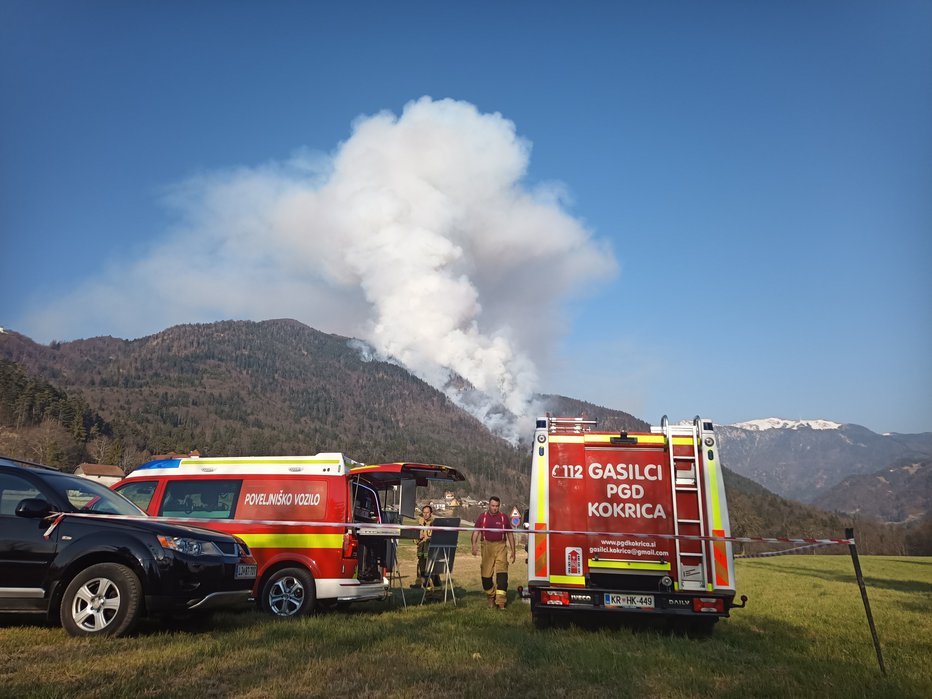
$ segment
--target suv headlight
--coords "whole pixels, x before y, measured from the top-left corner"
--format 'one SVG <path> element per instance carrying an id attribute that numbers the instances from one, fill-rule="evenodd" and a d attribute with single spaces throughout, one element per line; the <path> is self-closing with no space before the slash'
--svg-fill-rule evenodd
<path id="1" fill-rule="evenodd" d="M 163 548 L 183 553 L 194 556 L 209 555 L 221 556 L 221 551 L 213 542 L 181 537 L 173 537 L 162 535 L 157 536 L 159 542 Z"/>

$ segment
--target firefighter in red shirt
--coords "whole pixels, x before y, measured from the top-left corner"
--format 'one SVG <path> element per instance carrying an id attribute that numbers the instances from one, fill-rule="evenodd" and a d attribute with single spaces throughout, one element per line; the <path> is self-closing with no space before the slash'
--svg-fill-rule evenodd
<path id="1" fill-rule="evenodd" d="M 486 592 L 488 606 L 504 609 L 506 605 L 506 597 L 508 581 L 508 559 L 506 541 L 510 550 L 510 561 L 515 562 L 515 539 L 507 518 L 500 510 L 500 499 L 493 495 L 489 500 L 488 511 L 480 515 L 475 522 L 475 530 L 472 536 L 472 555 L 477 556 L 477 544 L 481 536 L 482 544 L 481 550 L 482 554 L 480 574 L 483 588 Z M 490 529 L 499 531 L 481 531 Z"/>

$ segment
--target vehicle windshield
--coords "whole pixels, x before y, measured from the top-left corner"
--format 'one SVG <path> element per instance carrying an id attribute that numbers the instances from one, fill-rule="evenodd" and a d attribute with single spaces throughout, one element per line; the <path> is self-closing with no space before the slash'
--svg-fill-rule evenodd
<path id="1" fill-rule="evenodd" d="M 49 483 L 71 506 L 75 512 L 88 512 L 100 514 L 110 514 L 145 517 L 145 513 L 127 499 L 103 485 L 80 477 L 48 478 Z"/>

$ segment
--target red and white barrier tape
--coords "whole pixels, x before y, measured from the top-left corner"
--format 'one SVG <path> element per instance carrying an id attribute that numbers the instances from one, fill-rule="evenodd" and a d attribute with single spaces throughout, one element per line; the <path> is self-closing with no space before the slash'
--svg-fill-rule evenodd
<path id="1" fill-rule="evenodd" d="M 167 522 L 208 527 L 212 523 L 218 523 L 239 525 L 289 527 L 293 526 L 344 529 L 383 529 L 390 535 L 403 530 L 412 531 L 432 530 L 434 531 L 501 532 L 501 529 L 467 527 L 406 525 L 382 523 L 316 522 L 289 520 L 245 520 L 160 517 L 155 519 Z M 841 544 L 850 545 L 855 543 L 854 539 L 832 539 L 769 537 L 730 537 L 606 531 L 537 529 L 510 529 L 513 534 L 556 535 L 578 535 L 626 537 L 645 539 L 658 539 L 745 543 L 792 543 L 822 545 Z M 44 535 L 47 540 L 64 517 L 136 520 L 140 518 L 121 515 L 111 515 L 87 513 L 57 513 L 50 515 L 54 519 Z"/>
<path id="2" fill-rule="evenodd" d="M 826 546 L 835 545 L 835 542 L 831 543 L 817 543 L 800 546 L 778 551 L 765 552 L 750 554 L 738 554 L 734 555 L 734 559 L 743 559 L 769 557 L 792 554 L 805 550 L 809 550 Z"/>

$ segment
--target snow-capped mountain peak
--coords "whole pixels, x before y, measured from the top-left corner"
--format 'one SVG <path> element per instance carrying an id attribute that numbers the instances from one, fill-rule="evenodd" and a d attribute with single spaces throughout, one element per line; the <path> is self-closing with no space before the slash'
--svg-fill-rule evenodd
<path id="1" fill-rule="evenodd" d="M 790 429 L 795 430 L 801 427 L 807 427 L 814 430 L 825 430 L 838 429 L 843 426 L 839 423 L 823 419 L 805 420 L 790 420 L 774 417 L 769 418 L 758 419 L 731 425 L 733 427 L 753 431 L 761 431 L 771 429 Z"/>

